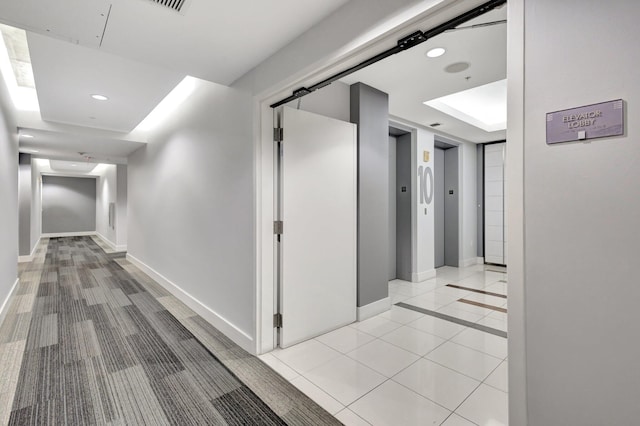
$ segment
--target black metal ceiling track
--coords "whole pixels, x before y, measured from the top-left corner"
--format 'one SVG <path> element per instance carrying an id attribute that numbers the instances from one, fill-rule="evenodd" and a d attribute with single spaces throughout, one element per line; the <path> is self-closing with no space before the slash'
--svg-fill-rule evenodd
<path id="1" fill-rule="evenodd" d="M 398 40 L 397 45 L 354 66 L 336 74 L 316 84 L 309 87 L 302 87 L 294 90 L 292 95 L 282 100 L 271 105 L 271 108 L 276 108 L 292 101 L 303 97 L 336 81 L 395 54 L 411 48 L 460 25 L 471 20 L 507 3 L 507 0 L 491 0 L 469 11 L 426 31 L 417 31 L 408 36 Z"/>

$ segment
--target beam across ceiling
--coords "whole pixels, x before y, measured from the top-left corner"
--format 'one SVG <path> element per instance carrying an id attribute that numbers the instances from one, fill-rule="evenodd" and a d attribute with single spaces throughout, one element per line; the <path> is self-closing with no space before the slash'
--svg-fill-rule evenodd
<path id="1" fill-rule="evenodd" d="M 495 9 L 507 3 L 507 0 L 491 0 L 483 4 L 437 26 L 425 31 L 417 31 L 408 36 L 398 40 L 396 46 L 382 52 L 358 64 L 343 71 L 333 75 L 309 87 L 302 87 L 294 90 L 292 95 L 271 105 L 271 108 L 276 108 L 307 95 L 345 77 L 386 58 L 416 46 L 438 35 L 443 33 Z"/>

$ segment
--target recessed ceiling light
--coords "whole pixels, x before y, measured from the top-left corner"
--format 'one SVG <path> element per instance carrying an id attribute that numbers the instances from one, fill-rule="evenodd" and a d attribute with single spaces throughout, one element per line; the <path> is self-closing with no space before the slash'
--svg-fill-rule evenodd
<path id="1" fill-rule="evenodd" d="M 29 134 L 22 134 L 20 135 L 24 138 L 26 138 L 31 139 L 29 138 L 34 138 L 34 136 Z"/>
<path id="2" fill-rule="evenodd" d="M 435 58 L 443 55 L 446 51 L 444 48 L 438 47 L 436 48 L 434 48 L 426 52 L 426 56 L 431 58 Z"/>
<path id="3" fill-rule="evenodd" d="M 74 164 L 71 164 L 72 167 L 76 167 L 78 165 Z"/>
<path id="4" fill-rule="evenodd" d="M 94 94 L 90 95 L 93 99 L 101 101 L 105 101 L 108 100 L 108 97 L 100 94 Z"/>

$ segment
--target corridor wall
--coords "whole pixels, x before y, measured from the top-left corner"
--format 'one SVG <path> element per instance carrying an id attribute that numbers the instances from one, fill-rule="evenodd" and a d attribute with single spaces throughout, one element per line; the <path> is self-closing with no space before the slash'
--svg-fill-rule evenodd
<path id="1" fill-rule="evenodd" d="M 0 322 L 5 314 L 6 302 L 17 283 L 18 239 L 18 140 L 15 119 L 13 115 L 13 107 L 3 79 L 0 74 L 0 198 L 3 204 L 0 210 L 0 237 L 2 241 L 0 245 Z"/>
<path id="2" fill-rule="evenodd" d="M 202 316 L 247 350 L 254 352 L 255 322 L 254 185 L 253 123 L 251 97 L 242 91 L 197 79 L 195 90 L 187 102 L 149 135 L 149 143 L 131 155 L 128 162 L 128 258 L 159 281 Z"/>
<path id="3" fill-rule="evenodd" d="M 637 270 L 640 208 L 640 146 L 638 142 L 640 91 L 635 71 L 640 65 L 640 55 L 636 43 L 640 3 L 633 1 L 604 2 L 595 0 L 521 0 L 509 3 L 509 11 L 523 7 L 524 22 L 513 27 L 513 31 L 524 29 L 524 122 L 515 141 L 508 136 L 508 187 L 516 186 L 511 178 L 518 174 L 514 167 L 524 169 L 524 277 L 514 269 L 513 231 L 519 229 L 518 211 L 509 213 L 509 261 L 509 315 L 520 313 L 510 290 L 516 286 L 523 286 L 525 323 L 527 424 L 520 418 L 511 418 L 511 424 L 548 425 L 637 425 L 640 413 L 637 397 L 640 381 L 638 332 L 640 289 Z M 546 114 L 550 112 L 623 98 L 625 110 L 625 133 L 621 136 L 551 145 L 546 144 Z M 520 363 L 520 354 L 510 347 L 508 364 Z M 521 378 L 510 373 L 510 396 Z M 515 190 L 509 190 L 509 208 L 516 204 Z M 524 167 L 516 155 L 521 148 L 523 144 Z M 512 322 L 510 317 L 509 332 L 511 346 Z"/>

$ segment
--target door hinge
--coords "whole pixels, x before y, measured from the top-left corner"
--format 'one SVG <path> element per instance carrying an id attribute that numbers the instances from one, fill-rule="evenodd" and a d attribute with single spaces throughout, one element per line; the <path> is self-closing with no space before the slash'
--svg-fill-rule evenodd
<path id="1" fill-rule="evenodd" d="M 282 142 L 283 140 L 283 128 L 281 127 L 277 127 L 279 128 L 274 128 L 274 142 Z"/>
<path id="2" fill-rule="evenodd" d="M 274 221 L 274 233 L 275 235 L 279 235 L 283 234 L 283 221 Z"/>
<path id="3" fill-rule="evenodd" d="M 273 327 L 276 328 L 282 328 L 283 321 L 282 320 L 282 314 L 280 313 L 276 313 L 278 314 L 274 314 L 273 319 Z"/>

